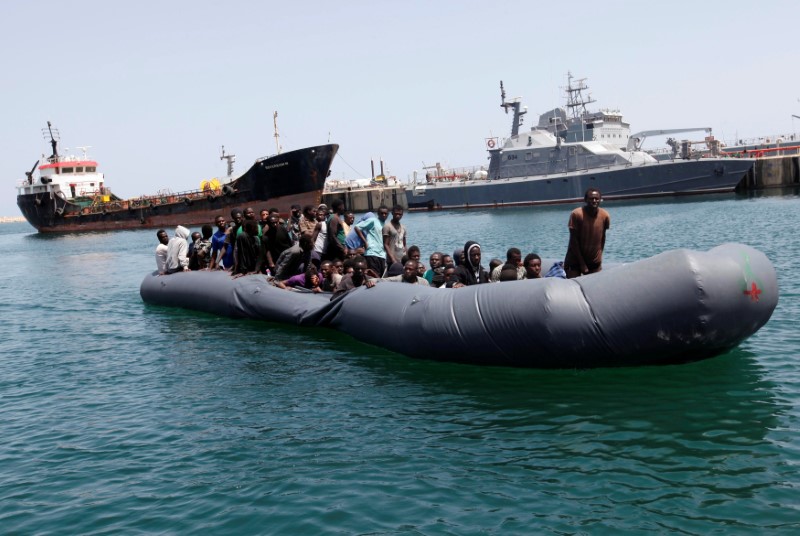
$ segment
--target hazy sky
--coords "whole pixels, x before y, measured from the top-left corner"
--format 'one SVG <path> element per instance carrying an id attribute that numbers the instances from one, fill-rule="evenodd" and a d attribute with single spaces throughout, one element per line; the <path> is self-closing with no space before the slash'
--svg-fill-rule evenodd
<path id="1" fill-rule="evenodd" d="M 597 108 L 620 108 L 633 130 L 711 126 L 717 138 L 730 139 L 800 131 L 800 74 L 797 60 L 800 2 L 794 1 L 513 1 L 235 1 L 70 1 L 4 0 L 1 36 L 3 110 L 0 135 L 5 193 L 1 198 L 0 215 L 18 215 L 15 185 L 48 148 L 40 132 L 49 119 L 61 131 L 62 149 L 88 145 L 113 192 L 127 198 L 167 188 L 178 191 L 199 187 L 201 180 L 226 174 L 219 155 L 221 145 L 237 155 L 236 171 L 244 171 L 257 158 L 275 153 L 272 113 L 276 111 L 284 151 L 333 141 L 341 146 L 331 172 L 334 178 L 362 178 L 370 175 L 370 158 L 384 158 L 388 172 L 404 180 L 424 165 L 468 166 L 486 163 L 485 137 L 508 135 L 511 120 L 500 107 L 499 80 L 503 80 L 509 97 L 522 96 L 529 110 L 524 127 L 533 125 L 541 113 L 563 104 L 567 70 L 588 81 Z"/>

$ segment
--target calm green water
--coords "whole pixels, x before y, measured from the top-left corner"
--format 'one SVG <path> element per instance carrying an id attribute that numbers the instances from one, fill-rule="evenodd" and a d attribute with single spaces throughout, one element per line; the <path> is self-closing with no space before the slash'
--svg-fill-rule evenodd
<path id="1" fill-rule="evenodd" d="M 725 356 L 682 366 L 575 371 L 544 371 L 478 367 L 414 360 L 356 342 L 336 332 L 229 319 L 142 304 L 137 290 L 144 274 L 154 268 L 155 233 L 150 230 L 52 237 L 36 235 L 27 224 L 0 225 L 0 245 L 5 261 L 0 276 L 0 532 L 20 534 L 601 534 L 636 533 L 728 534 L 795 533 L 800 529 L 800 388 L 797 259 L 800 255 L 800 199 L 795 191 L 782 195 L 606 205 L 613 218 L 606 251 L 607 260 L 629 261 L 677 247 L 707 248 L 733 240 L 764 250 L 778 270 L 782 297 L 771 321 L 756 335 Z M 512 245 L 550 257 L 564 255 L 569 207 L 406 215 L 410 238 L 428 255 L 434 248 L 450 251 L 470 238 L 481 241 L 487 256 L 500 256 Z"/>

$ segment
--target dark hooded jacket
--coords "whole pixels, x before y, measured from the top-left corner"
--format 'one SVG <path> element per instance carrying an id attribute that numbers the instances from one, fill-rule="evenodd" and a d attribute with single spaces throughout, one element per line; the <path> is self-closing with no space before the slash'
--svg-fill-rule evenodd
<path id="1" fill-rule="evenodd" d="M 480 245 L 476 242 L 472 241 L 468 241 L 464 247 L 464 264 L 456 266 L 455 275 L 461 283 L 468 286 L 471 285 L 485 283 L 489 282 L 489 274 L 480 264 L 473 266 L 470 259 L 470 249 L 476 247 L 480 249 Z"/>

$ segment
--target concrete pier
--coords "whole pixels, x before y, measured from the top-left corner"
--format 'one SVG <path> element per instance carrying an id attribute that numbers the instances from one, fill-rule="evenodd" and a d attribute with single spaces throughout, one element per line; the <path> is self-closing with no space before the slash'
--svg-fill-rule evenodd
<path id="1" fill-rule="evenodd" d="M 346 188 L 323 192 L 322 197 L 323 202 L 330 206 L 333 200 L 338 198 L 343 200 L 347 209 L 358 213 L 362 213 L 370 211 L 376 211 L 379 206 L 385 205 L 390 208 L 395 205 L 400 205 L 407 209 L 407 202 L 405 192 L 405 187 L 401 185 L 381 187 Z"/>
<path id="2" fill-rule="evenodd" d="M 794 155 L 765 157 L 757 159 L 754 166 L 740 185 L 739 189 L 752 190 L 766 188 L 773 188 L 792 186 L 800 186 L 800 156 Z"/>

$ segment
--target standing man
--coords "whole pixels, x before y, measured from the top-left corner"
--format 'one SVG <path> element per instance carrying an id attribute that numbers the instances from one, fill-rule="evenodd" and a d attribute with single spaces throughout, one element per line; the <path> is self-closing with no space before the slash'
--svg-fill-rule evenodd
<path id="1" fill-rule="evenodd" d="M 345 243 L 346 236 L 344 218 L 344 202 L 340 199 L 336 199 L 331 203 L 332 212 L 327 220 L 328 232 L 327 236 L 328 242 L 325 259 L 332 260 L 336 259 L 343 260 L 347 257 L 347 249 Z"/>
<path id="2" fill-rule="evenodd" d="M 584 195 L 585 205 L 572 211 L 568 225 L 570 234 L 569 247 L 563 264 L 568 278 L 573 278 L 601 271 L 602 265 L 602 256 L 605 244 L 606 232 L 610 227 L 610 217 L 607 211 L 599 207 L 602 199 L 600 191 L 595 188 L 589 188 Z"/>
<path id="3" fill-rule="evenodd" d="M 244 221 L 256 221 L 255 213 L 254 208 L 250 207 L 246 207 L 244 211 Z M 258 236 L 260 240 L 262 233 L 261 228 L 259 225 L 258 230 Z M 237 232 L 237 236 L 244 230 L 240 227 L 240 228 Z"/>
<path id="4" fill-rule="evenodd" d="M 258 222 L 254 218 L 245 220 L 241 231 L 236 238 L 234 253 L 234 266 L 232 271 L 234 276 L 245 275 L 258 272 L 260 268 L 261 257 L 260 250 L 260 240 L 258 235 L 259 227 Z"/>
<path id="5" fill-rule="evenodd" d="M 264 229 L 268 224 L 269 211 L 267 209 L 264 209 L 260 210 L 260 216 L 259 225 L 261 229 L 261 236 L 263 236 L 263 231 Z"/>
<path id="6" fill-rule="evenodd" d="M 316 219 L 316 215 L 317 211 L 313 205 L 307 205 L 303 207 L 303 211 L 298 223 L 301 236 L 304 233 L 313 234 L 317 222 Z"/>
<path id="7" fill-rule="evenodd" d="M 227 229 L 225 241 L 225 250 L 226 260 L 229 252 L 230 265 L 225 264 L 225 269 L 231 269 L 234 264 L 234 254 L 236 238 L 241 229 L 244 219 L 243 213 L 241 209 L 235 208 L 230 211 L 232 221 Z"/>
<path id="8" fill-rule="evenodd" d="M 388 222 L 384 224 L 382 231 L 384 248 L 386 252 L 386 257 L 387 265 L 390 266 L 396 262 L 400 262 L 406 253 L 406 228 L 400 221 L 404 213 L 403 207 L 399 205 L 395 205 L 392 209 L 392 219 Z"/>
<path id="9" fill-rule="evenodd" d="M 364 242 L 366 249 L 364 257 L 368 269 L 371 269 L 377 277 L 382 277 L 386 270 L 386 253 L 382 233 L 383 226 L 388 218 L 389 210 L 387 206 L 381 205 L 378 209 L 378 216 L 369 218 L 354 224 L 353 229 L 361 240 Z"/>
<path id="10" fill-rule="evenodd" d="M 312 241 L 314 241 L 314 249 L 312 253 L 312 261 L 318 269 L 327 251 L 328 244 L 327 207 L 325 204 L 320 204 L 317 210 L 316 215 L 317 222 L 312 235 Z"/>
<path id="11" fill-rule="evenodd" d="M 229 269 L 232 265 L 232 247 L 229 255 L 225 241 L 226 237 L 226 222 L 224 216 L 219 215 L 215 217 L 215 224 L 218 230 L 212 235 L 211 242 L 212 246 L 211 259 L 211 264 L 210 268 L 213 270 L 218 269 Z"/>
<path id="12" fill-rule="evenodd" d="M 298 243 L 301 232 L 300 229 L 301 209 L 300 205 L 294 204 L 291 207 L 291 211 L 290 216 L 286 223 L 286 227 L 289 232 L 289 235 L 292 241 L 293 245 Z"/>
<path id="13" fill-rule="evenodd" d="M 280 224 L 280 220 L 277 214 L 269 214 L 268 225 L 264 229 L 262 239 L 262 254 L 265 258 L 262 267 L 264 271 L 268 270 L 273 274 L 275 270 L 277 261 L 282 252 L 292 247 L 293 243 L 288 232 L 284 226 Z"/>

